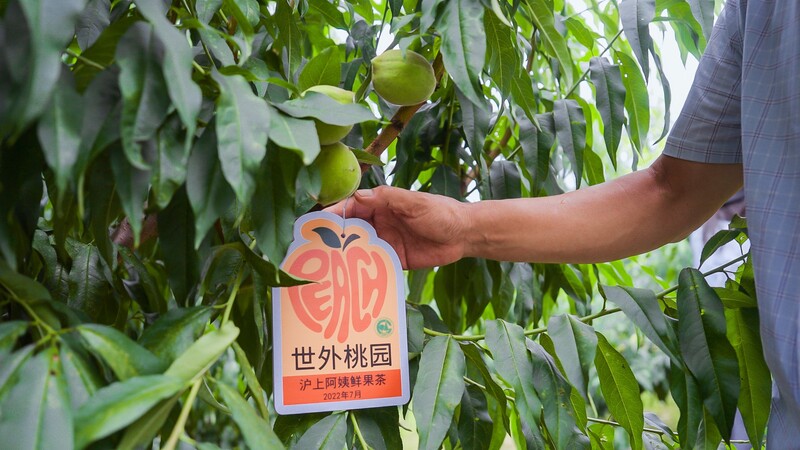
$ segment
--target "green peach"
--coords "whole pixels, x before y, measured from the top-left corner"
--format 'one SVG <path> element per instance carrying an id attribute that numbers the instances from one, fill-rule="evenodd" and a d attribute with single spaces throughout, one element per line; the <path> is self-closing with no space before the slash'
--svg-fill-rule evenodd
<path id="1" fill-rule="evenodd" d="M 338 142 L 331 145 L 322 146 L 321 151 L 310 167 L 319 171 L 321 182 L 321 189 L 317 201 L 323 205 L 329 205 L 337 202 L 351 195 L 359 187 L 361 176 L 360 165 L 354 153 L 344 144 Z"/>
<path id="2" fill-rule="evenodd" d="M 436 80 L 433 68 L 424 56 L 407 49 L 404 56 L 403 51 L 394 49 L 386 51 L 372 60 L 372 82 L 374 90 L 385 100 L 394 104 L 403 106 L 414 105 L 425 101 L 431 96 L 436 86 Z"/>
<path id="3" fill-rule="evenodd" d="M 327 124 L 315 118 L 314 120 L 319 140 L 321 145 L 327 145 L 336 143 L 346 136 L 354 125 L 337 125 Z M 324 94 L 342 104 L 349 104 L 354 102 L 354 93 L 350 91 L 334 86 L 326 85 L 319 85 L 308 88 L 303 94 L 310 91 Z"/>

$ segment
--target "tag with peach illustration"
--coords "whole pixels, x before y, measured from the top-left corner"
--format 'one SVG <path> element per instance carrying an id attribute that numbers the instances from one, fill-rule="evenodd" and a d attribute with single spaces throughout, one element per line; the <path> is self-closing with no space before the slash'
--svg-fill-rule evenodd
<path id="1" fill-rule="evenodd" d="M 371 225 L 361 219 L 347 219 L 325 212 L 313 212 L 300 217 L 294 225 L 294 240 L 281 267 L 287 273 L 313 282 L 305 285 L 273 289 L 274 370 L 275 374 L 275 410 L 281 414 L 290 414 L 377 407 L 408 403 L 409 389 L 405 310 L 405 286 L 399 258 L 391 247 L 378 237 Z"/>

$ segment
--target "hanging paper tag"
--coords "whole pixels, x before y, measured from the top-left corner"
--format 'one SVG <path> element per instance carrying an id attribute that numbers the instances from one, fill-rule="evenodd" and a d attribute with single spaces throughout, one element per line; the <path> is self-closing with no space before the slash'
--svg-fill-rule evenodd
<path id="1" fill-rule="evenodd" d="M 303 215 L 294 225 L 294 240 L 281 267 L 285 271 L 297 277 L 314 281 L 305 285 L 273 289 L 273 304 L 275 408 L 279 414 L 291 414 L 365 408 L 406 404 L 409 399 L 409 386 L 405 308 L 405 286 L 400 261 L 392 247 L 379 238 L 371 225 L 361 219 L 347 219 L 325 212 L 316 212 Z"/>

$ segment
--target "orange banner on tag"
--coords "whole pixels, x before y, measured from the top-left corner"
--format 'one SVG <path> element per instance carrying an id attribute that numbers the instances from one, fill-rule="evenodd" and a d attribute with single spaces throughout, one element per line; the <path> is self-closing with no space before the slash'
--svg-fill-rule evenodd
<path id="1" fill-rule="evenodd" d="M 303 215 L 294 225 L 294 241 L 281 267 L 287 273 L 313 282 L 305 285 L 273 289 L 274 368 L 275 372 L 275 408 L 279 414 L 289 414 L 398 405 L 409 402 L 409 390 L 405 311 L 405 285 L 399 259 L 393 249 L 377 236 L 371 225 L 359 219 L 346 219 L 322 211 Z"/>
<path id="2" fill-rule="evenodd" d="M 324 375 L 294 376 L 284 377 L 283 382 L 284 399 L 287 405 L 300 404 L 321 403 L 331 401 L 341 401 L 367 399 L 394 398 L 402 396 L 401 370 L 397 369 L 387 371 L 354 372 L 343 375 Z"/>

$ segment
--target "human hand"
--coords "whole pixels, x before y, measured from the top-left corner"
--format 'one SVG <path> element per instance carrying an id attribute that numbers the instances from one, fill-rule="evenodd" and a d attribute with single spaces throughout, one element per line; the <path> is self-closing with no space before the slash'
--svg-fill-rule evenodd
<path id="1" fill-rule="evenodd" d="M 327 211 L 341 216 L 346 206 L 345 218 L 360 218 L 372 224 L 380 238 L 388 242 L 396 251 L 404 268 L 413 269 L 443 265 L 456 261 L 464 256 L 468 226 L 467 204 L 459 202 L 448 197 L 386 186 L 381 186 L 376 188 L 357 191 L 352 198 L 327 208 Z"/>

